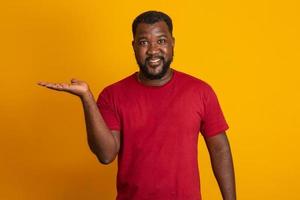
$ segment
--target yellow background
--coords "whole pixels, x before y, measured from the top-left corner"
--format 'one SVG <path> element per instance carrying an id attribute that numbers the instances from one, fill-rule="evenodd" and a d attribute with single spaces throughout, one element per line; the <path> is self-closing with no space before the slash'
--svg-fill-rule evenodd
<path id="1" fill-rule="evenodd" d="M 81 105 L 78 98 L 69 94 L 52 91 L 37 86 L 36 82 L 40 80 L 61 82 L 69 80 L 74 77 L 88 82 L 95 96 L 106 86 L 138 70 L 131 46 L 131 22 L 140 12 L 152 9 L 164 11 L 172 16 L 176 41 L 173 67 L 202 79 L 211 84 L 217 93 L 230 128 L 228 132 L 233 152 L 236 175 L 238 199 L 245 200 L 285 200 L 300 199 L 299 185 L 300 171 L 299 151 L 300 129 L 299 58 L 300 54 L 299 1 L 259 0 L 198 1 L 194 0 L 177 1 L 171 0 L 117 1 L 73 0 L 63 1 L 55 0 L 5 1 L 0 2 L 0 52 L 1 82 L 0 117 L 1 123 L 0 154 L 0 199 L 7 200 L 24 199 L 33 200 L 100 199 L 107 200 L 114 199 L 116 193 L 115 189 L 116 163 L 106 166 L 101 165 L 88 149 Z M 203 200 L 216 200 L 221 198 L 218 188 L 211 171 L 209 159 L 202 137 L 199 139 L 199 161 L 201 173 Z"/>

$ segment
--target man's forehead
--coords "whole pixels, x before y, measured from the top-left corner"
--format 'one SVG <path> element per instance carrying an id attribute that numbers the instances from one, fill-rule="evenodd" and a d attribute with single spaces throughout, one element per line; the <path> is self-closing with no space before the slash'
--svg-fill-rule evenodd
<path id="1" fill-rule="evenodd" d="M 170 34 L 167 24 L 163 21 L 158 21 L 160 22 L 152 23 L 154 24 L 141 23 L 137 26 L 136 35 L 140 37 L 141 36 L 150 34 L 161 35 L 166 35 Z"/>

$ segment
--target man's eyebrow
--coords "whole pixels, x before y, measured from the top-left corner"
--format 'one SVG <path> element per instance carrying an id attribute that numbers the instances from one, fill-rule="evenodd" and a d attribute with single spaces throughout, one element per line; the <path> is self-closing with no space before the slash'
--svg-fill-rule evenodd
<path id="1" fill-rule="evenodd" d="M 161 35 L 156 36 L 158 37 L 167 37 L 167 35 L 165 34 L 161 34 Z"/>
<path id="2" fill-rule="evenodd" d="M 147 39 L 147 37 L 142 35 L 140 36 L 139 37 L 138 35 L 137 40 L 146 39 Z M 155 37 L 161 37 L 159 38 L 163 37 L 167 37 L 167 35 L 163 33 L 164 34 L 159 34 Z"/>
<path id="3" fill-rule="evenodd" d="M 148 39 L 144 36 L 141 36 L 137 38 L 137 40 Z"/>

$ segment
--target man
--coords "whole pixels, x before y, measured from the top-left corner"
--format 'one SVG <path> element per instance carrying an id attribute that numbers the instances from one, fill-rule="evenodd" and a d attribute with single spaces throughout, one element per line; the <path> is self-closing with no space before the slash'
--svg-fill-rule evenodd
<path id="1" fill-rule="evenodd" d="M 197 200 L 201 199 L 197 157 L 197 144 L 199 131 L 203 134 L 211 159 L 212 167 L 224 200 L 236 200 L 234 173 L 230 148 L 225 132 L 228 128 L 215 94 L 209 85 L 198 79 L 170 68 L 173 57 L 174 42 L 172 22 L 169 16 L 161 12 L 149 11 L 138 16 L 134 21 L 132 26 L 133 36 L 132 44 L 140 71 L 118 82 L 107 87 L 101 92 L 96 103 L 87 84 L 83 81 L 72 79 L 70 84 L 64 83 L 60 84 L 43 82 L 38 84 L 56 90 L 69 92 L 80 97 L 83 104 L 89 146 L 102 164 L 110 164 L 118 154 L 117 200 Z"/>

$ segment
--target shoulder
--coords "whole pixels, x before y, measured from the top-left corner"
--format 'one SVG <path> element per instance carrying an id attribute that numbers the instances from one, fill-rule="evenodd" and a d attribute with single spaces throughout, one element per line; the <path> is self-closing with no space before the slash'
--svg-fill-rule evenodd
<path id="1" fill-rule="evenodd" d="M 135 81 L 134 79 L 135 73 L 134 73 L 122 79 L 103 88 L 102 91 L 99 92 L 97 100 L 98 104 L 100 102 L 114 102 L 119 99 L 123 98 L 126 93 L 126 88 L 129 88 L 131 84 L 132 85 L 133 85 Z"/>
<path id="2" fill-rule="evenodd" d="M 185 87 L 186 89 L 190 88 L 203 92 L 208 92 L 212 91 L 212 86 L 211 88 L 210 84 L 203 80 L 199 78 L 186 73 L 180 71 L 174 70 L 176 76 L 179 83 Z"/>
<path id="3" fill-rule="evenodd" d="M 105 87 L 102 91 L 102 93 L 119 93 L 125 90 L 130 87 L 130 86 L 135 84 L 135 78 L 136 72 L 120 80 Z"/>

